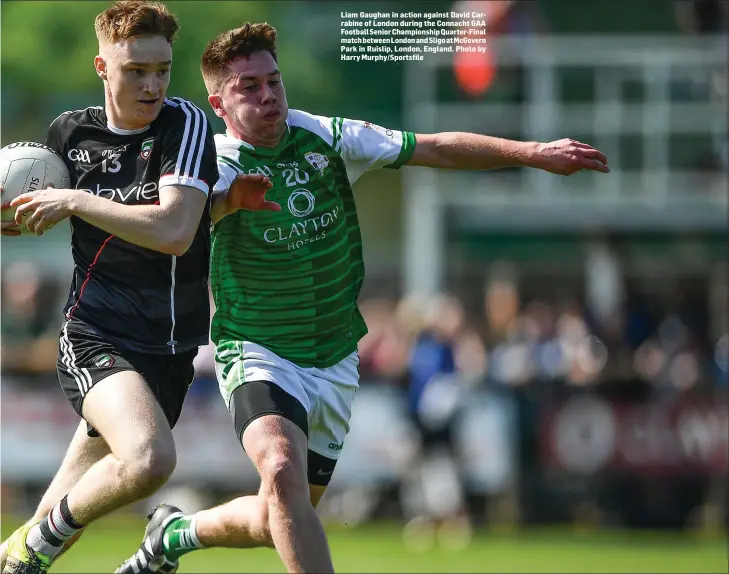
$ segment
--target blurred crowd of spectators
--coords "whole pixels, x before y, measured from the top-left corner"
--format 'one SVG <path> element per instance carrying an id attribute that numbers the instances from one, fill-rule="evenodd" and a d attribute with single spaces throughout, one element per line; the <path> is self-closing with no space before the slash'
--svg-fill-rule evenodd
<path id="1" fill-rule="evenodd" d="M 514 387 L 548 381 L 580 386 L 590 385 L 609 378 L 630 380 L 636 376 L 652 383 L 660 393 L 725 385 L 727 372 L 727 331 L 715 338 L 701 329 L 707 327 L 702 313 L 706 311 L 706 301 L 689 302 L 686 309 L 662 309 L 656 302 L 630 301 L 615 315 L 601 320 L 575 297 L 566 297 L 561 303 L 541 299 L 521 300 L 517 285 L 508 281 L 495 281 L 485 287 L 483 309 L 466 309 L 455 296 L 441 296 L 431 300 L 405 299 L 399 301 L 381 300 L 365 301 L 361 306 L 370 330 L 360 346 L 363 376 L 383 376 L 395 380 L 416 368 L 429 355 L 439 352 L 451 355 L 452 368 L 483 384 Z"/>
<path id="2" fill-rule="evenodd" d="M 652 294 L 625 294 L 619 308 L 603 310 L 587 301 L 584 294 L 566 291 L 559 299 L 523 296 L 519 280 L 492 279 L 462 298 L 449 294 L 431 298 L 368 298 L 361 301 L 361 310 L 370 330 L 359 346 L 363 384 L 385 384 L 410 386 L 413 404 L 428 379 L 423 370 L 441 373 L 460 372 L 465 385 L 513 387 L 549 383 L 557 385 L 588 386 L 602 381 L 642 379 L 663 394 L 691 389 L 708 390 L 726 385 L 729 344 L 725 320 L 709 317 L 726 309 L 726 303 L 712 298 L 709 286 L 676 293 L 668 300 Z M 58 334 L 62 320 L 61 310 L 67 295 L 67 286 L 63 280 L 42 278 L 40 271 L 29 263 L 16 263 L 2 273 L 2 369 L 5 374 L 46 375 L 55 372 Z M 215 391 L 212 346 L 207 346 L 198 355 L 199 392 Z M 530 292 L 540 291 L 532 284 Z"/>
<path id="3" fill-rule="evenodd" d="M 405 538 L 412 541 L 430 540 L 436 531 L 451 544 L 466 544 L 470 538 L 474 509 L 459 461 L 454 421 L 473 390 L 490 390 L 520 398 L 519 449 L 524 492 L 519 495 L 519 507 L 535 520 L 539 516 L 552 516 L 542 503 L 553 499 L 538 464 L 541 454 L 534 440 L 538 421 L 529 404 L 548 403 L 551 396 L 608 386 L 627 397 L 648 396 L 666 403 L 694 392 L 713 401 L 725 401 L 729 364 L 729 338 L 727 334 L 727 268 L 719 266 L 699 280 L 643 280 L 643 289 L 625 280 L 613 282 L 607 272 L 575 282 L 557 274 L 539 279 L 499 274 L 485 281 L 466 281 L 458 296 L 392 298 L 364 296 L 360 308 L 370 330 L 359 346 L 361 384 L 399 387 L 407 396 L 407 414 L 418 437 L 418 447 L 397 497 L 406 518 Z M 41 389 L 55 387 L 55 365 L 62 309 L 68 293 L 65 281 L 46 278 L 28 262 L 9 266 L 2 275 L 2 376 L 22 377 L 22 384 Z M 197 378 L 190 391 L 190 401 L 220 401 L 214 371 L 213 346 L 202 347 L 196 361 Z M 703 501 L 709 489 L 701 476 L 691 492 Z M 609 501 L 613 507 L 627 495 L 623 490 Z M 666 489 L 675 487 L 665 476 L 660 482 Z M 692 498 L 688 507 L 698 504 Z"/>

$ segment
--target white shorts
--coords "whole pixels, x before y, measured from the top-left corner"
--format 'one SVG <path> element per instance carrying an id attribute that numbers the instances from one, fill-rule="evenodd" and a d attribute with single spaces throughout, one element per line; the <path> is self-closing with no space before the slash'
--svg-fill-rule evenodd
<path id="1" fill-rule="evenodd" d="M 226 406 L 231 410 L 231 399 L 234 391 L 248 382 L 266 381 L 274 384 L 299 402 L 307 414 L 309 450 L 329 459 L 338 459 L 350 427 L 351 409 L 354 397 L 359 387 L 358 354 L 354 352 L 333 366 L 325 368 L 301 367 L 279 356 L 261 345 L 245 341 L 223 343 L 217 347 L 215 356 L 217 377 L 221 393 L 226 402 Z"/>

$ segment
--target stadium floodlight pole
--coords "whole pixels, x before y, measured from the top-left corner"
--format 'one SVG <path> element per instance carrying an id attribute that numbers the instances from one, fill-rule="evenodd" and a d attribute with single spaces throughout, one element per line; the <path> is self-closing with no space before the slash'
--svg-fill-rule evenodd
<path id="1" fill-rule="evenodd" d="M 439 175 L 436 169 L 409 167 L 403 174 L 403 216 L 402 286 L 404 295 L 434 295 L 443 287 L 445 243 L 446 242 L 443 197 L 438 188 Z M 405 80 L 403 94 L 404 128 L 421 133 L 433 133 L 437 131 L 436 115 L 437 111 L 436 68 L 440 61 L 436 54 L 431 54 L 432 58 L 427 58 L 421 62 L 405 62 L 404 67 Z"/>

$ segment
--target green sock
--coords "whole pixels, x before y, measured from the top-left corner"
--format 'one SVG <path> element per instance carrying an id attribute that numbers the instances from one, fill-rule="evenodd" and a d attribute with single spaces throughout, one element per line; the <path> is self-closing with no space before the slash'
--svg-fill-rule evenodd
<path id="1" fill-rule="evenodd" d="M 172 562 L 176 562 L 180 557 L 187 553 L 204 547 L 200 542 L 197 536 L 196 529 L 196 518 L 193 516 L 184 516 L 184 517 L 176 519 L 166 526 L 163 538 L 163 547 L 164 553 L 167 559 Z"/>

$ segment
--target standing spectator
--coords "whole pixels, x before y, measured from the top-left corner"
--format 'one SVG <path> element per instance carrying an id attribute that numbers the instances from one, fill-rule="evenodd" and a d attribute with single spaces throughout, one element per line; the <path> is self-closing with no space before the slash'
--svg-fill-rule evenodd
<path id="1" fill-rule="evenodd" d="M 456 345 L 463 326 L 464 312 L 459 302 L 453 297 L 438 297 L 429 306 L 425 314 L 422 331 L 416 336 L 410 356 L 408 371 L 409 376 L 408 397 L 409 412 L 421 438 L 421 459 L 411 478 L 421 495 L 419 504 L 409 501 L 413 508 L 418 507 L 421 514 L 410 522 L 405 531 L 406 535 L 413 534 L 409 539 L 422 538 L 423 534 L 437 530 L 441 543 L 451 546 L 463 546 L 470 541 L 471 531 L 461 480 L 455 455 L 454 428 L 463 391 L 462 380 L 456 370 Z M 405 491 L 411 486 L 406 480 Z"/>

